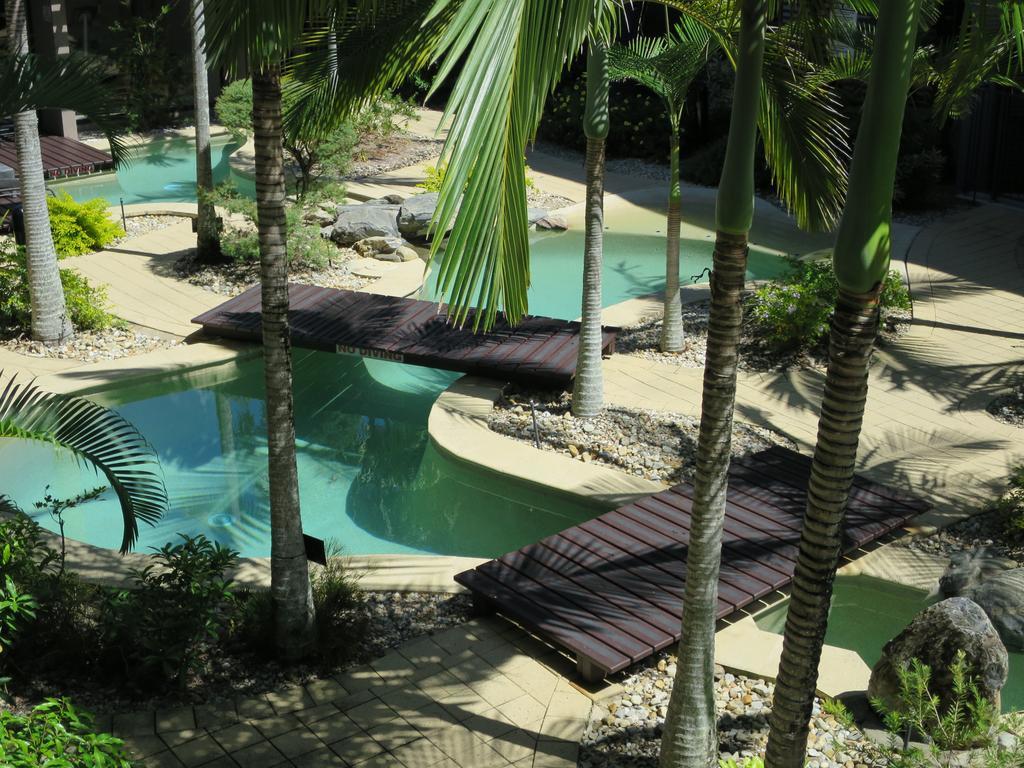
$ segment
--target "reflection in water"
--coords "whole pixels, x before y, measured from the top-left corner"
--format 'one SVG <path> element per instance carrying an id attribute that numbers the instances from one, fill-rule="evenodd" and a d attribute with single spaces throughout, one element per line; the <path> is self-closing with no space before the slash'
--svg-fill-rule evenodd
<path id="1" fill-rule="evenodd" d="M 427 415 L 438 394 L 456 378 L 455 374 L 385 362 L 316 353 L 295 354 L 295 411 L 300 494 L 305 532 L 338 542 L 348 554 L 425 552 L 477 556 L 499 555 L 599 513 L 600 509 L 463 465 L 437 453 L 426 432 Z M 140 549 L 173 540 L 178 532 L 202 533 L 249 556 L 269 555 L 269 520 L 262 365 L 258 359 L 189 379 L 104 392 L 103 399 L 136 425 L 158 451 L 165 473 L 172 511 L 154 527 L 142 527 Z M 57 484 L 53 491 L 69 495 L 89 485 L 88 470 L 54 458 L 48 446 L 18 445 L 16 450 L 0 441 L 0 485 L 27 509 L 49 483 Z M 121 516 L 111 493 L 81 509 L 69 523 L 69 536 L 105 546 L 118 545 Z"/>

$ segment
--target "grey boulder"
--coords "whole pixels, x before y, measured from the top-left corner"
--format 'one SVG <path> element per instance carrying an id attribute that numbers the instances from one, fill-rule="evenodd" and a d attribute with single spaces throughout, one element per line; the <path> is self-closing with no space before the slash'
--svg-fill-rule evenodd
<path id="1" fill-rule="evenodd" d="M 412 196 L 406 199 L 402 205 L 398 217 L 398 224 L 402 235 L 411 240 L 427 240 L 430 223 L 436 210 L 438 201 L 438 193 L 431 192 Z"/>
<path id="2" fill-rule="evenodd" d="M 1008 675 L 1008 654 L 992 623 L 979 605 L 964 597 L 953 597 L 931 606 L 920 612 L 900 634 L 885 645 L 881 658 L 872 670 L 868 690 L 870 699 L 881 699 L 889 709 L 899 707 L 899 670 L 909 665 L 913 659 L 918 659 L 931 669 L 930 691 L 939 697 L 943 707 L 947 707 L 953 698 L 951 668 L 960 649 L 965 652 L 968 669 L 982 696 L 998 706 L 1000 693 Z"/>
<path id="3" fill-rule="evenodd" d="M 964 596 L 974 601 L 985 611 L 1008 650 L 1016 652 L 1024 652 L 1024 568 L 1012 567 L 1012 563 L 1001 558 L 991 557 L 986 549 L 955 553 L 950 557 L 950 564 L 940 580 L 940 591 L 945 596 Z"/>
<path id="4" fill-rule="evenodd" d="M 340 245 L 349 246 L 361 240 L 373 237 L 393 237 L 398 239 L 401 235 L 397 222 L 399 205 L 345 205 L 339 207 L 337 218 L 334 223 L 331 238 Z"/>

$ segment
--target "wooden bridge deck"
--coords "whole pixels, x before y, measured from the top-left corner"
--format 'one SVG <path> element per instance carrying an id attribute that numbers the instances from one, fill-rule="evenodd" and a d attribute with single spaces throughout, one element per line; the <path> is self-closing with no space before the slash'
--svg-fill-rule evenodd
<path id="1" fill-rule="evenodd" d="M 623 669 L 679 640 L 687 553 L 694 488 L 687 483 L 637 501 L 457 575 L 454 580 L 471 590 L 481 607 L 499 612 L 575 655 L 581 676 L 592 681 Z M 717 617 L 724 618 L 789 584 L 794 572 L 811 460 L 797 453 L 776 447 L 731 463 Z M 844 533 L 844 552 L 851 552 L 897 529 L 929 507 L 924 502 L 857 476 L 851 494 Z"/>
<path id="2" fill-rule="evenodd" d="M 43 163 L 44 174 L 47 179 L 55 179 L 89 174 L 113 168 L 113 160 L 110 155 L 74 139 L 56 136 L 41 136 L 40 141 Z M 17 174 L 17 154 L 13 139 L 0 141 L 0 163 L 12 167 Z"/>
<path id="3" fill-rule="evenodd" d="M 451 325 L 442 307 L 434 302 L 296 284 L 291 284 L 289 321 L 293 343 L 296 347 L 365 356 L 539 385 L 567 387 L 574 375 L 579 339 L 579 323 L 531 315 L 513 327 L 500 315 L 491 331 L 478 333 Z M 261 289 L 257 286 L 192 320 L 213 335 L 255 341 L 261 340 Z M 603 347 L 608 354 L 614 349 L 615 329 L 605 329 Z"/>

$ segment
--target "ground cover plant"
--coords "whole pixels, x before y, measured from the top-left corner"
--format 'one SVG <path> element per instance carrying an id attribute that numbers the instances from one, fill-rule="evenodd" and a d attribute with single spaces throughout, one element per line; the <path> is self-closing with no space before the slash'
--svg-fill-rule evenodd
<path id="1" fill-rule="evenodd" d="M 12 768 L 35 768 L 39 766 L 52 766 L 56 768 L 131 768 L 135 764 L 127 755 L 123 742 L 109 734 L 96 731 L 90 715 L 75 708 L 67 698 L 47 700 L 33 708 L 26 714 L 18 714 L 9 710 L 0 710 L 0 765 Z"/>

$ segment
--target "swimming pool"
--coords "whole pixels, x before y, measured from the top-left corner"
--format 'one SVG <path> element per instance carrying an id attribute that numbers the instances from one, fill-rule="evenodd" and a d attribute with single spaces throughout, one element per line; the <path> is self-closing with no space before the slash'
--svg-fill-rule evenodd
<path id="1" fill-rule="evenodd" d="M 921 610 L 931 603 L 926 592 L 868 576 L 838 576 L 835 581 L 834 592 L 825 642 L 830 645 L 855 651 L 870 668 L 880 659 L 884 644 L 900 633 Z M 1024 653 L 1010 653 L 1009 678 L 1001 693 L 1001 704 L 1004 712 L 1024 710 Z M 788 602 L 782 602 L 753 617 L 760 630 L 783 634 Z"/>
<path id="2" fill-rule="evenodd" d="M 195 142 L 184 138 L 164 138 L 151 141 L 135 150 L 129 164 L 120 168 L 113 174 L 56 182 L 49 186 L 55 191 L 66 192 L 78 201 L 104 197 L 111 205 L 117 205 L 123 199 L 124 204 L 164 202 L 196 202 L 196 186 Z M 227 137 L 214 137 L 211 143 L 214 180 L 216 185 L 230 179 L 243 194 L 254 197 L 255 191 L 254 181 L 232 172 L 228 160 L 230 155 L 239 145 Z"/>
<path id="3" fill-rule="evenodd" d="M 425 426 L 434 400 L 458 375 L 453 373 L 355 357 L 295 351 L 295 410 L 301 503 L 305 532 L 340 544 L 346 554 L 439 554 L 489 557 L 499 555 L 602 513 L 603 508 L 454 461 L 433 448 Z M 255 358 L 157 382 L 123 386 L 90 396 L 123 414 L 148 438 L 160 456 L 170 499 L 170 512 L 154 527 L 142 525 L 139 551 L 176 539 L 176 533 L 204 534 L 249 556 L 270 555 L 262 361 Z M 0 487 L 27 511 L 46 491 L 65 498 L 102 483 L 100 478 L 67 457 L 56 457 L 50 447 L 10 440 L 0 441 Z M 68 536 L 96 545 L 117 548 L 121 535 L 120 512 L 109 490 L 101 499 L 67 513 Z M 48 515 L 34 513 L 41 525 L 56 530 Z"/>
<path id="4" fill-rule="evenodd" d="M 612 225 L 628 225 L 628 229 L 605 231 L 602 279 L 603 306 L 607 307 L 629 299 L 663 291 L 665 283 L 665 254 L 664 215 L 654 211 L 624 213 L 611 211 L 607 220 Z M 564 232 L 535 234 L 531 240 L 531 284 L 528 295 L 530 314 L 566 319 L 575 319 L 581 315 L 584 234 L 579 228 Z M 712 264 L 713 234 L 689 227 L 680 242 L 680 277 L 682 284 L 707 283 L 707 275 L 702 272 Z M 751 245 L 748 263 L 748 279 L 768 279 L 785 273 L 787 264 L 777 253 Z M 437 269 L 432 269 L 425 286 L 425 297 L 438 298 Z"/>

